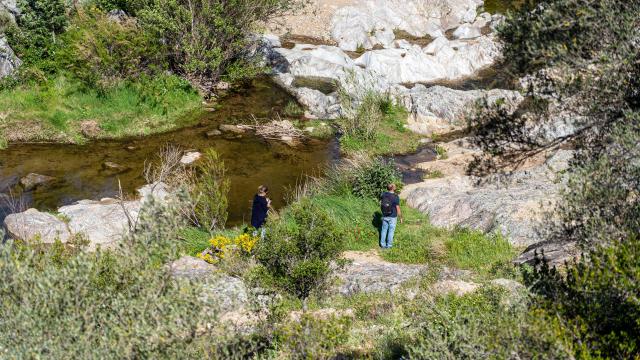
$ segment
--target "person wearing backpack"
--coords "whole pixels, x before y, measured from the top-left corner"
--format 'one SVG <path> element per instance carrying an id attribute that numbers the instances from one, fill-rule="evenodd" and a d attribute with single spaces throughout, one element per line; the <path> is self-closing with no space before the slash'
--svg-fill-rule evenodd
<path id="1" fill-rule="evenodd" d="M 383 216 L 380 237 L 380 247 L 384 249 L 388 249 L 392 247 L 395 230 L 398 218 L 400 219 L 400 223 L 402 224 L 402 220 L 400 206 L 400 200 L 398 196 L 395 192 L 396 188 L 395 184 L 389 184 L 387 187 L 387 191 L 382 194 L 381 199 L 381 211 Z"/>

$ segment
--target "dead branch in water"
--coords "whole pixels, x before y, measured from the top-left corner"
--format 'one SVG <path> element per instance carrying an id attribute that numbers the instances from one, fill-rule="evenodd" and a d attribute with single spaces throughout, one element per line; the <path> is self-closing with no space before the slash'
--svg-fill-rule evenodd
<path id="1" fill-rule="evenodd" d="M 277 119 L 267 123 L 259 123 L 256 117 L 252 115 L 254 121 L 254 125 L 237 125 L 240 129 L 254 131 L 256 135 L 269 140 L 290 141 L 300 141 L 304 139 L 305 135 L 303 131 L 297 128 L 289 120 L 283 120 L 278 114 Z"/>

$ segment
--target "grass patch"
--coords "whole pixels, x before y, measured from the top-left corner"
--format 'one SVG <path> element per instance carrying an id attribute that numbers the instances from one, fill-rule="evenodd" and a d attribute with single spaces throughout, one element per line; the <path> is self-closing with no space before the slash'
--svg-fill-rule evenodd
<path id="1" fill-rule="evenodd" d="M 144 135 L 166 131 L 188 124 L 187 115 L 199 109 L 201 98 L 187 82 L 174 76 L 161 76 L 153 78 L 142 78 L 134 82 L 123 83 L 103 93 L 93 90 L 87 90 L 79 82 L 63 76 L 58 76 L 43 83 L 26 85 L 0 91 L 0 107 L 4 113 L 0 120 L 0 133 L 3 133 L 4 142 L 48 141 L 74 143 L 83 142 L 88 136 L 98 138 L 119 138 Z M 93 134 L 83 134 L 80 124 L 86 121 L 96 122 L 97 126 Z"/>
<path id="2" fill-rule="evenodd" d="M 460 229 L 453 232 L 451 237 L 445 241 L 447 257 L 453 266 L 460 268 L 472 270 L 480 274 L 486 274 L 495 273 L 510 267 L 510 263 L 517 253 L 507 240 L 498 234 L 486 235 L 479 232 L 466 229 Z"/>
<path id="3" fill-rule="evenodd" d="M 290 100 L 286 105 L 283 110 L 283 114 L 286 116 L 297 117 L 304 115 L 304 110 L 296 101 Z"/>
<path id="4" fill-rule="evenodd" d="M 356 134 L 346 134 L 340 139 L 342 151 L 347 155 L 351 155 L 357 152 L 364 152 L 373 156 L 377 155 L 398 154 L 416 151 L 420 140 L 420 136 L 410 131 L 405 127 L 408 114 L 406 110 L 401 106 L 392 104 L 382 109 L 384 115 L 372 137 L 367 139 Z"/>
<path id="5" fill-rule="evenodd" d="M 374 200 L 361 198 L 350 195 L 343 196 L 337 195 L 321 195 L 312 197 L 312 201 L 324 209 L 331 217 L 336 225 L 345 235 L 345 250 L 362 251 L 379 249 L 379 232 L 381 215 L 378 202 Z M 384 259 L 391 262 L 418 264 L 436 261 L 442 257 L 441 245 L 447 238 L 448 232 L 431 226 L 426 216 L 418 211 L 402 204 L 402 209 L 404 217 L 404 224 L 397 225 L 394 241 L 394 248 L 380 252 Z"/>
<path id="6" fill-rule="evenodd" d="M 444 174 L 439 170 L 432 170 L 427 172 L 426 173 L 423 177 L 423 179 L 427 180 L 432 179 L 444 178 Z"/>
<path id="7" fill-rule="evenodd" d="M 293 122 L 296 127 L 303 130 L 310 136 L 317 139 L 329 139 L 335 136 L 335 129 L 325 121 L 321 120 L 297 120 Z"/>

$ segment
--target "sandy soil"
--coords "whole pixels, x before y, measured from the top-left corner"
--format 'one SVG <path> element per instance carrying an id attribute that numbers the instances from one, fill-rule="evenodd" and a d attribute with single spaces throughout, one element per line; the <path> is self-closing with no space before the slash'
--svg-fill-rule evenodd
<path id="1" fill-rule="evenodd" d="M 269 31 L 279 36 L 288 35 L 310 37 L 328 41 L 331 39 L 331 20 L 336 10 L 346 6 L 357 5 L 362 0 L 309 0 L 307 6 L 302 10 L 298 11 L 294 14 L 277 19 L 269 24 L 267 27 Z"/>

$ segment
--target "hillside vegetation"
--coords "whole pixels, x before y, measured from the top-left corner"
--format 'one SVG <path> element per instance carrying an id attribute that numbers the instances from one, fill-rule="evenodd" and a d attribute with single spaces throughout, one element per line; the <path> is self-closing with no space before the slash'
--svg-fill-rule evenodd
<path id="1" fill-rule="evenodd" d="M 193 172 L 172 177 L 180 189 L 167 203 L 150 202 L 118 249 L 83 252 L 83 238 L 73 239 L 67 246 L 11 243 L 0 249 L 0 356 L 22 358 L 73 358 L 357 359 L 640 359 L 640 101 L 640 2 L 600 0 L 528 0 L 519 11 L 511 13 L 499 30 L 509 72 L 527 80 L 526 105 L 512 114 L 498 104 L 481 109 L 472 123 L 471 136 L 488 157 L 479 157 L 469 170 L 482 176 L 518 164 L 543 151 L 569 147 L 577 153 L 566 171 L 563 194 L 539 230 L 547 244 L 577 243 L 581 254 L 558 267 L 551 267 L 541 253 L 533 264 L 517 267 L 510 263 L 516 251 L 499 235 L 485 235 L 465 229 L 436 229 L 422 213 L 404 208 L 406 224 L 399 227 L 396 248 L 376 251 L 379 194 L 389 182 L 402 186 L 395 168 L 382 158 L 357 157 L 356 150 L 380 155 L 380 144 L 403 136 L 393 116 L 398 111 L 379 99 L 340 121 L 351 157 L 291 192 L 290 206 L 270 215 L 263 240 L 249 228 L 224 228 L 227 187 L 223 163 L 212 149 Z M 200 52 L 198 44 L 215 40 L 211 37 L 193 39 L 170 19 L 189 19 L 180 2 L 148 1 L 119 4 L 99 1 L 92 10 L 100 14 L 116 6 L 137 17 L 146 37 L 166 36 L 158 54 L 185 41 L 192 46 L 163 59 L 160 67 L 200 88 L 209 87 L 203 79 L 238 79 L 256 69 L 244 60 L 225 62 L 221 52 Z M 168 263 L 184 255 L 200 256 L 199 264 L 228 282 L 215 284 L 175 280 Z M 72 83 L 90 87 L 101 100 L 140 82 L 144 75 L 131 76 L 122 68 L 111 78 L 75 77 Z M 231 310 L 227 302 L 204 303 L 210 296 L 221 300 L 241 282 L 250 288 L 251 305 L 246 314 Z M 64 84 L 71 76 L 49 59 L 28 64 L 23 70 L 35 69 L 53 84 Z M 390 268 L 392 279 L 408 269 L 419 275 L 397 286 L 376 275 Z M 281 2 L 238 0 L 215 4 L 261 4 L 270 9 L 283 9 Z M 364 283 L 350 283 L 345 271 L 367 272 Z M 370 286 L 378 285 L 377 291 L 368 293 L 335 290 Z M 220 59 L 221 68 L 208 68 L 196 59 Z M 374 262 L 349 263 L 354 255 L 374 257 Z M 548 130 L 561 124 L 572 129 L 559 135 Z M 154 66 L 140 67 L 158 82 Z M 57 54 L 56 45 L 36 49 Z M 359 128 L 365 120 L 374 120 L 372 128 Z M 57 17 L 46 25 L 56 29 Z M 15 84 L 9 92 L 26 85 Z M 365 283 L 373 277 L 379 284 Z"/>
<path id="2" fill-rule="evenodd" d="M 193 112 L 199 110 L 202 100 L 210 98 L 220 81 L 236 83 L 259 74 L 263 69 L 254 54 L 258 39 L 253 36 L 261 22 L 290 10 L 296 2 L 292 0 L 228 1 L 211 0 L 189 1 L 120 1 L 98 0 L 79 3 L 60 0 L 26 0 L 19 3 L 22 14 L 5 30 L 9 43 L 23 63 L 16 75 L 3 79 L 0 85 L 0 143 L 30 141 L 82 142 L 88 138 L 115 138 L 164 131 L 182 125 L 195 118 Z"/>

